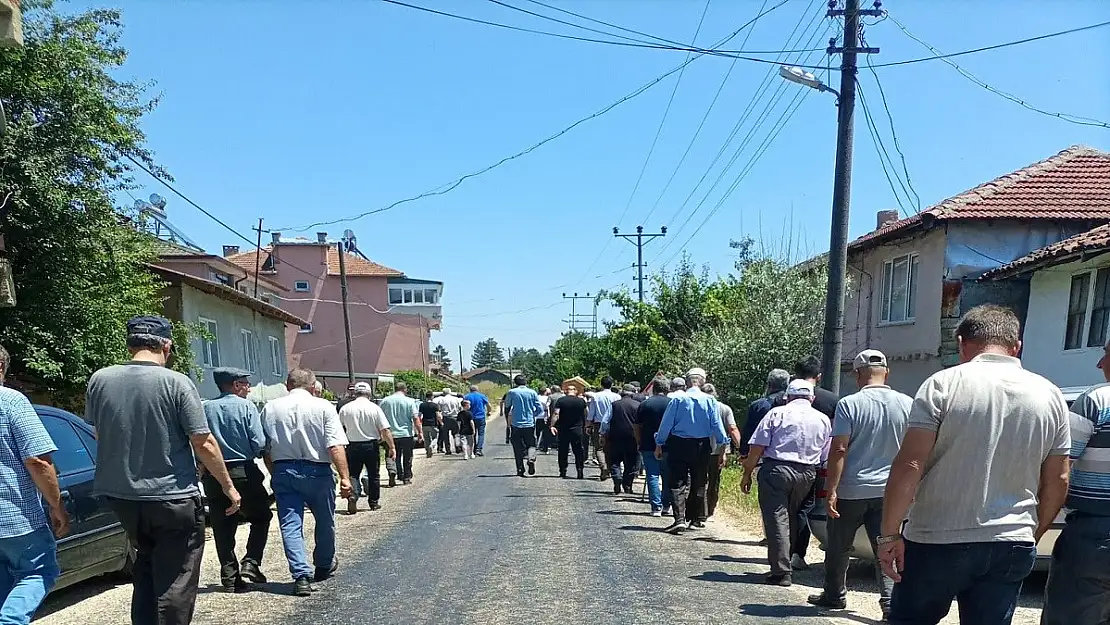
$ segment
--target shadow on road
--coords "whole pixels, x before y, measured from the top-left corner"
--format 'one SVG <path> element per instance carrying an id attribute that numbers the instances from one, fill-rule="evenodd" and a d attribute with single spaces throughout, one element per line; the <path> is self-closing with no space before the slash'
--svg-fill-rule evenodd
<path id="1" fill-rule="evenodd" d="M 617 529 L 628 531 L 655 532 L 661 532 L 662 528 L 657 527 L 653 527 L 633 525 L 625 525 L 620 527 Z"/>
<path id="2" fill-rule="evenodd" d="M 766 558 L 748 557 L 739 557 L 721 554 L 715 554 L 705 558 L 705 560 L 710 561 L 726 563 L 737 563 L 763 565 L 767 563 Z"/>
<path id="3" fill-rule="evenodd" d="M 739 607 L 740 614 L 757 617 L 812 617 L 816 618 L 829 616 L 831 613 L 811 606 L 789 605 L 745 604 Z M 843 619 L 869 625 L 877 625 L 882 622 L 844 611 L 837 611 L 833 613 L 839 619 Z"/>
<path id="4" fill-rule="evenodd" d="M 696 581 L 717 582 L 738 583 L 764 585 L 765 573 L 760 573 L 748 572 L 741 574 L 732 574 L 721 571 L 711 571 L 689 577 Z"/>
<path id="5" fill-rule="evenodd" d="M 113 589 L 119 586 L 130 585 L 130 582 L 124 582 L 110 576 L 101 576 L 68 587 L 49 594 L 36 613 L 35 618 L 41 618 L 73 606 L 87 599 Z"/>
<path id="6" fill-rule="evenodd" d="M 510 474 L 491 475 L 481 474 L 474 477 L 479 478 L 502 478 L 525 479 L 562 479 L 558 476 L 546 475 L 532 475 L 525 478 L 521 478 L 515 473 Z"/>
<path id="7" fill-rule="evenodd" d="M 757 540 L 744 541 L 740 541 L 727 539 L 723 539 L 711 537 L 699 537 L 692 539 L 701 542 L 707 542 L 715 544 L 745 546 L 760 546 Z"/>
<path id="8" fill-rule="evenodd" d="M 599 510 L 594 512 L 597 514 L 612 516 L 635 516 L 639 517 L 648 516 L 648 512 L 646 511 L 609 510 Z"/>
<path id="9" fill-rule="evenodd" d="M 261 594 L 284 596 L 295 596 L 294 587 L 293 582 L 268 582 L 264 584 L 254 584 L 249 591 L 242 593 L 235 593 L 241 596 L 245 596 Z M 222 585 L 215 583 L 211 583 L 198 588 L 199 595 L 217 593 L 225 594 Z"/>

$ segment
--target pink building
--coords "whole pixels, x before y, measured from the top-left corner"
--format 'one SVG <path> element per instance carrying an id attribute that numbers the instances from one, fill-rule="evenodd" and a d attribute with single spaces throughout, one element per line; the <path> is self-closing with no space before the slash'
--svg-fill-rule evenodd
<path id="1" fill-rule="evenodd" d="M 345 388 L 347 375 L 338 246 L 335 242 L 328 242 L 326 233 L 318 233 L 316 240 L 300 238 L 284 239 L 274 232 L 272 243 L 262 249 L 260 259 L 256 251 L 240 253 L 237 246 L 225 246 L 224 253 L 227 260 L 253 274 L 256 264 L 261 267 L 260 275 L 288 290 L 273 296 L 275 304 L 308 322 L 300 328 L 286 330 L 289 368 L 300 367 L 311 369 L 333 390 Z M 347 272 L 354 372 L 357 380 L 382 379 L 399 370 L 428 370 L 430 331 L 440 329 L 442 282 L 407 278 L 403 272 L 373 262 L 356 252 L 345 252 L 344 257 Z"/>

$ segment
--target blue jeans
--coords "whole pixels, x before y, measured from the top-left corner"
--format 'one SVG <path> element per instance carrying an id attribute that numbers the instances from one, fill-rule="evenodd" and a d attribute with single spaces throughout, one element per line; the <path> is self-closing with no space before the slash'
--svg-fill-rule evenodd
<path id="1" fill-rule="evenodd" d="M 335 479 L 330 465 L 304 461 L 276 461 L 274 465 L 274 473 L 271 478 L 271 485 L 275 496 L 282 539 L 291 574 L 294 580 L 305 576 L 312 578 L 316 570 L 327 571 L 335 559 Z M 315 520 L 315 545 L 312 564 L 308 562 L 303 531 L 304 510 L 307 505 Z"/>
<path id="2" fill-rule="evenodd" d="M 1015 610 L 1022 583 L 1032 570 L 1036 559 L 1036 549 L 1033 543 L 1003 542 L 940 544 L 924 544 L 906 540 L 905 545 L 905 569 L 902 573 L 902 580 L 894 586 L 889 623 L 896 625 L 936 625 L 949 613 L 953 599 L 957 600 L 961 622 L 979 625 L 1010 625 Z"/>
<path id="3" fill-rule="evenodd" d="M 0 613 L 0 625 L 25 625 L 30 623 L 35 612 L 55 582 L 60 572 L 56 557 L 56 543 L 50 527 L 43 527 L 23 536 L 0 539 L 0 590 L 5 596 Z"/>
<path id="4" fill-rule="evenodd" d="M 1066 524 L 1055 544 L 1052 555 L 1052 563 L 1045 594 L 1045 600 L 1042 617 L 1042 625 L 1066 625 L 1086 623 L 1110 623 L 1110 517 L 1102 517 L 1073 512 L 1067 518 Z"/>
<path id="5" fill-rule="evenodd" d="M 475 433 L 476 435 L 475 451 L 480 451 L 484 448 L 486 425 L 486 418 L 474 418 Z"/>
<path id="6" fill-rule="evenodd" d="M 641 451 L 642 460 L 645 473 L 648 492 L 652 511 L 661 511 L 665 505 L 669 505 L 670 494 L 669 489 L 663 490 L 662 481 L 663 462 L 655 458 L 654 451 Z"/>

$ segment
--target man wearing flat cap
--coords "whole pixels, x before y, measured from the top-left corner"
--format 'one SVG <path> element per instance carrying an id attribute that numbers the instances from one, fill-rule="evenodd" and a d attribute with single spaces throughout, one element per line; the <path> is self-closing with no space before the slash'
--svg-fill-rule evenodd
<path id="1" fill-rule="evenodd" d="M 221 583 L 227 592 L 245 591 L 250 583 L 263 583 L 267 581 L 260 569 L 272 515 L 262 473 L 256 462 L 266 448 L 266 441 L 258 409 L 246 397 L 250 390 L 250 372 L 230 367 L 214 369 L 213 379 L 220 392 L 218 397 L 204 403 L 205 416 L 210 430 L 219 444 L 228 473 L 242 497 L 240 513 L 250 524 L 245 556 L 240 564 L 235 553 L 235 537 L 238 521 L 237 516 L 211 515 L 211 521 L 214 540 L 220 564 Z M 212 509 L 225 509 L 229 504 L 214 477 L 206 474 L 201 478 Z"/>

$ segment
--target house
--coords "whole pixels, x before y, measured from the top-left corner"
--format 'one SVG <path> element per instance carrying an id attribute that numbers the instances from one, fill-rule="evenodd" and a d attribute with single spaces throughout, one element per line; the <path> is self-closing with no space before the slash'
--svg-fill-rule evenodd
<path id="1" fill-rule="evenodd" d="M 983 274 L 982 282 L 1026 282 L 1029 294 L 1025 326 L 1031 329 L 1023 333 L 1022 361 L 1024 367 L 1044 376 L 1061 388 L 1077 389 L 1104 382 L 1103 374 L 1096 367 L 1110 338 L 1110 223 L 1039 249 Z"/>
<path id="2" fill-rule="evenodd" d="M 461 373 L 461 378 L 469 384 L 477 384 L 481 382 L 491 382 L 499 385 L 508 386 L 512 386 L 512 377 L 509 372 L 488 367 L 481 367 Z"/>
<path id="3" fill-rule="evenodd" d="M 260 278 L 284 287 L 288 292 L 275 295 L 275 304 L 306 322 L 300 327 L 287 330 L 290 366 L 312 369 L 331 389 L 346 387 L 347 372 L 340 272 L 340 253 L 338 244 L 327 241 L 327 233 L 318 233 L 315 239 L 283 238 L 281 233 L 273 233 L 271 243 L 261 249 L 240 253 L 236 246 L 225 246 L 226 260 L 253 275 L 257 266 Z M 410 278 L 402 272 L 371 261 L 353 248 L 342 252 L 347 276 L 353 362 L 356 379 L 374 380 L 398 370 L 428 370 L 430 333 L 441 326 L 443 282 Z"/>
<path id="4" fill-rule="evenodd" d="M 1051 245 L 1087 231 L 1110 220 L 1110 154 L 1077 145 L 1051 157 L 995 179 L 947 199 L 912 216 L 900 219 L 896 211 L 879 211 L 875 229 L 849 243 L 848 267 L 850 286 L 845 305 L 844 367 L 859 350 L 871 347 L 885 352 L 891 362 L 890 385 L 911 395 L 929 375 L 958 361 L 954 332 L 962 313 L 978 304 L 990 302 L 1013 307 L 1022 318 L 1031 300 L 1028 281 L 977 280 L 981 275 Z M 851 375 L 842 376 L 842 392 L 854 391 Z"/>

